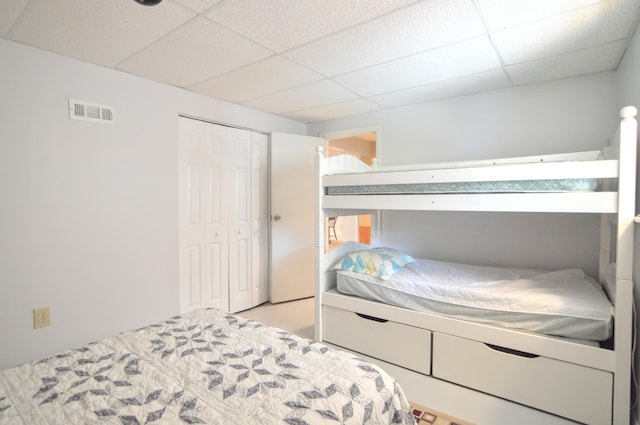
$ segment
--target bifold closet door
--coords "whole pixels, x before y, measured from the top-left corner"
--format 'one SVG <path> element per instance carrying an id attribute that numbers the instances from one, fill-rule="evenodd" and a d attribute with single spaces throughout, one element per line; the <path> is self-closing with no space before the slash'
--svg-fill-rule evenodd
<path id="1" fill-rule="evenodd" d="M 228 191 L 228 195 L 226 200 L 229 228 L 229 311 L 236 312 L 251 307 L 252 295 L 252 236 L 251 203 L 252 197 L 251 186 L 251 132 L 239 129 L 226 128 L 227 134 L 225 146 L 227 150 L 225 154 L 225 181 Z"/>
<path id="2" fill-rule="evenodd" d="M 224 205 L 224 150 L 225 128 L 192 119 L 180 118 L 179 210 L 180 214 L 180 245 L 179 249 L 180 263 L 180 303 L 182 312 L 208 307 L 213 307 L 228 311 L 229 305 L 229 294 L 227 214 Z"/>
<path id="3" fill-rule="evenodd" d="M 252 246 L 252 268 L 252 285 L 253 291 L 252 306 L 261 304 L 269 300 L 269 225 L 270 221 L 268 196 L 269 188 L 268 174 L 269 176 L 268 159 L 269 135 L 252 132 L 251 137 L 252 144 L 251 157 L 251 173 L 252 183 L 251 187 L 252 197 L 251 203 L 252 207 Z"/>
<path id="4" fill-rule="evenodd" d="M 267 287 L 266 250 L 261 250 L 267 235 L 266 199 L 254 192 L 263 190 L 262 170 L 266 165 L 256 164 L 256 155 L 259 161 L 266 161 L 266 155 L 260 155 L 260 149 L 267 150 L 266 139 L 261 147 L 262 135 L 250 131 L 222 126 L 186 118 L 180 118 L 180 159 L 179 182 L 180 214 L 180 303 L 182 312 L 204 307 L 214 307 L 230 312 L 241 311 L 266 301 Z"/>

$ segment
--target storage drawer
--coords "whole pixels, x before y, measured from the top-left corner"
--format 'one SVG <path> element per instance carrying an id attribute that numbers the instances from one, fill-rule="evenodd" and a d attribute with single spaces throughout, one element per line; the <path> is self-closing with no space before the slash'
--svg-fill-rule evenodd
<path id="1" fill-rule="evenodd" d="M 525 353 L 509 351 L 499 347 L 491 346 L 475 341 L 438 333 L 433 334 L 433 375 L 442 379 L 495 395 L 577 421 L 592 424 L 610 424 L 612 411 L 612 392 L 613 378 L 611 373 L 583 366 Z"/>
<path id="2" fill-rule="evenodd" d="M 369 317 L 345 310 L 323 306 L 323 339 L 336 345 L 425 374 L 430 374 L 431 332 L 423 329 L 377 318 Z"/>

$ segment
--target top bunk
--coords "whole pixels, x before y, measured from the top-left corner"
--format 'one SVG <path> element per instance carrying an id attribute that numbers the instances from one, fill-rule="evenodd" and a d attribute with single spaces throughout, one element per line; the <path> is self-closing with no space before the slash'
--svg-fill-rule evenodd
<path id="1" fill-rule="evenodd" d="M 619 194 L 625 187 L 625 181 L 635 180 L 636 119 L 637 109 L 628 106 L 621 111 L 622 118 L 613 147 L 595 151 L 491 160 L 437 163 L 397 167 L 370 167 L 346 156 L 323 158 L 322 152 L 318 152 L 318 162 L 321 178 L 320 186 L 322 208 L 330 209 L 374 210 L 378 209 L 401 210 L 567 212 L 586 213 L 617 213 Z"/>

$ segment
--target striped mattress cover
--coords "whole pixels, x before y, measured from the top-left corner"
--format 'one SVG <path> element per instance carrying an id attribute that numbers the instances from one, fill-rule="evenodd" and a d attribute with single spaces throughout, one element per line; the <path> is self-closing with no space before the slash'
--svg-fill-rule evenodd
<path id="1" fill-rule="evenodd" d="M 427 194 L 432 193 L 436 194 L 455 193 L 514 193 L 547 192 L 594 191 L 598 189 L 598 179 L 583 179 L 529 180 L 507 181 L 469 182 L 402 184 L 378 185 L 340 186 L 329 186 L 327 190 L 329 195 L 355 195 L 378 194 Z"/>

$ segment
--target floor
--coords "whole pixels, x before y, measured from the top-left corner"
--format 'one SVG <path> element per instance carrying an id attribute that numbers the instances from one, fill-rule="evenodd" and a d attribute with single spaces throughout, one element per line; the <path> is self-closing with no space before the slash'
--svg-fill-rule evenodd
<path id="1" fill-rule="evenodd" d="M 236 313 L 240 316 L 261 322 L 290 332 L 309 339 L 313 339 L 314 335 L 314 322 L 315 312 L 314 297 L 300 300 L 286 302 L 274 304 L 268 302 L 254 308 L 242 312 Z"/>

